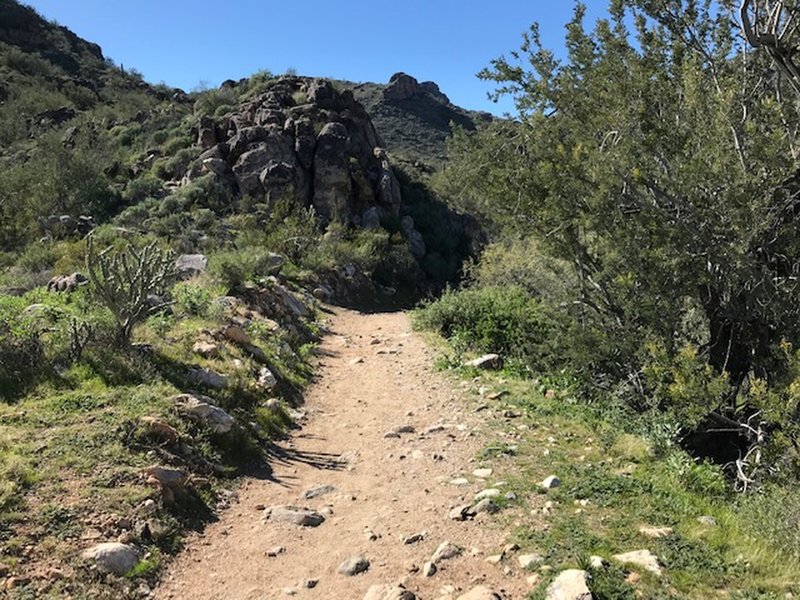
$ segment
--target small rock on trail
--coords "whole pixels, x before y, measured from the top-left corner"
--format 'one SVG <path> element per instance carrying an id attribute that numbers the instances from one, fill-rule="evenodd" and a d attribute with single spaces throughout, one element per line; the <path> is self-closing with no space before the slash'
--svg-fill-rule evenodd
<path id="1" fill-rule="evenodd" d="M 338 573 L 349 576 L 355 576 L 368 570 L 370 566 L 370 561 L 366 558 L 362 556 L 353 556 L 344 561 L 338 568 Z"/>
<path id="2" fill-rule="evenodd" d="M 325 517 L 321 514 L 311 509 L 285 505 L 283 506 L 268 507 L 264 511 L 262 519 L 273 523 L 279 523 L 290 524 L 302 527 L 316 527 L 320 525 L 325 521 Z"/>

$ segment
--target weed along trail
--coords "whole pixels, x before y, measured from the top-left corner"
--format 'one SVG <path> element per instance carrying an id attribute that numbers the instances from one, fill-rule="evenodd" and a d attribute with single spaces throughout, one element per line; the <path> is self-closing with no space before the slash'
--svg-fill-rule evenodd
<path id="1" fill-rule="evenodd" d="M 491 513 L 495 500 L 483 503 L 484 512 L 473 513 L 475 495 L 494 484 L 490 470 L 476 471 L 475 456 L 481 446 L 480 415 L 463 403 L 461 388 L 433 370 L 432 353 L 412 330 L 405 313 L 361 314 L 337 308 L 321 346 L 320 377 L 307 393 L 301 426 L 276 452 L 270 476 L 248 479 L 239 491 L 238 502 L 198 536 L 188 539 L 187 547 L 164 574 L 157 599 L 268 599 L 285 597 L 354 599 L 447 598 L 525 598 L 530 586 L 516 558 L 499 565 L 488 557 L 502 554 L 508 534 Z"/>

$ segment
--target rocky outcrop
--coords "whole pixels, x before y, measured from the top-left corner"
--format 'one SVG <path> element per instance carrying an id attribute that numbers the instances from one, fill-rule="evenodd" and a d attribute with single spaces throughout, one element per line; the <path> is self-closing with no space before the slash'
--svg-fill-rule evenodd
<path id="1" fill-rule="evenodd" d="M 271 207 L 280 201 L 289 201 L 306 208 L 313 207 L 321 226 L 335 220 L 360 227 L 365 217 L 373 225 L 376 213 L 380 223 L 399 215 L 401 204 L 400 187 L 369 116 L 350 91 L 340 92 L 327 80 L 285 76 L 275 81 L 266 92 L 244 102 L 234 114 L 218 119 L 203 117 L 196 128 L 197 144 L 202 151 L 200 166 L 184 178 L 184 185 L 209 172 L 233 188 L 239 195 L 262 199 Z"/>
<path id="2" fill-rule="evenodd" d="M 383 91 L 383 97 L 385 101 L 392 102 L 400 102 L 422 95 L 428 95 L 445 104 L 450 104 L 450 100 L 445 94 L 441 92 L 437 84 L 431 81 L 420 83 L 413 77 L 401 72 L 395 74 L 391 77 L 388 85 Z"/>
<path id="3" fill-rule="evenodd" d="M 88 284 L 88 279 L 81 272 L 76 272 L 67 276 L 57 276 L 52 278 L 47 285 L 47 290 L 50 292 L 65 292 L 70 293 L 76 291 L 81 286 Z"/>

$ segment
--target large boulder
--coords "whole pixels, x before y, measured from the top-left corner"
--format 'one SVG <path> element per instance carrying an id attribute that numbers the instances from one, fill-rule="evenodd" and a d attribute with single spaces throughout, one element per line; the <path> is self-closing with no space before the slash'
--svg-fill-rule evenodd
<path id="1" fill-rule="evenodd" d="M 329 222 L 335 218 L 344 221 L 350 217 L 349 200 L 352 189 L 352 184 L 349 166 L 349 139 L 347 128 L 340 122 L 331 122 L 324 126 L 317 138 L 314 162 L 314 193 L 312 202 L 317 213 L 325 222 Z"/>

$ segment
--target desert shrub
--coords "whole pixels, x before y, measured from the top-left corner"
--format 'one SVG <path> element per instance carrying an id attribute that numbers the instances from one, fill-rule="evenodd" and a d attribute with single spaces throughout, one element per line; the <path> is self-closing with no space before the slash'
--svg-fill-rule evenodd
<path id="1" fill-rule="evenodd" d="M 730 382 L 724 374 L 717 373 L 699 354 L 697 348 L 690 346 L 684 347 L 674 354 L 655 344 L 648 344 L 648 355 L 643 370 L 644 379 L 647 387 L 646 401 L 652 403 L 652 408 L 672 412 L 677 422 L 690 429 L 697 426 L 708 413 L 708 407 L 722 404 L 726 396 L 731 393 Z"/>
<path id="2" fill-rule="evenodd" d="M 7 400 L 15 398 L 39 377 L 45 369 L 45 348 L 40 335 L 42 326 L 33 318 L 27 318 L 22 314 L 26 303 L 20 298 L 0 297 L 0 398 Z"/>
<path id="3" fill-rule="evenodd" d="M 150 197 L 156 196 L 162 189 L 162 183 L 158 178 L 151 174 L 146 174 L 138 178 L 130 180 L 127 185 L 123 196 L 125 200 L 131 203 L 135 203 Z"/>
<path id="4" fill-rule="evenodd" d="M 788 555 L 800 561 L 800 529 L 796 526 L 800 520 L 800 499 L 794 489 L 778 486 L 765 486 L 759 493 L 741 497 L 737 508 L 742 518 L 741 522 L 747 527 L 749 533 L 758 538 L 770 540 L 775 546 Z"/>
<path id="5" fill-rule="evenodd" d="M 537 241 L 532 237 L 507 239 L 493 243 L 484 248 L 479 261 L 468 262 L 465 266 L 465 279 L 473 285 L 480 287 L 501 287 L 512 286 L 524 289 L 531 295 L 552 302 L 562 302 L 573 293 L 576 286 L 575 275 L 571 265 L 547 255 L 539 250 Z"/>
<path id="6" fill-rule="evenodd" d="M 188 283 L 180 283 L 175 285 L 172 291 L 172 296 L 178 311 L 183 314 L 193 316 L 206 316 L 212 303 L 213 298 L 210 290 L 202 286 Z"/>
<path id="7" fill-rule="evenodd" d="M 39 272 L 51 269 L 54 265 L 57 259 L 53 244 L 49 243 L 33 243 L 28 245 L 19 257 L 16 263 L 18 267 L 30 272 Z"/>
<path id="8" fill-rule="evenodd" d="M 406 242 L 399 234 L 392 235 L 385 231 L 351 230 L 339 225 L 329 225 L 327 231 L 318 244 L 314 245 L 300 261 L 303 266 L 314 271 L 320 271 L 351 264 L 361 271 L 371 273 L 378 282 L 384 285 L 392 285 L 412 279 L 417 270 L 416 262 L 409 252 Z"/>
<path id="9" fill-rule="evenodd" d="M 535 368 L 553 366 L 558 362 L 556 352 L 555 337 L 560 330 L 558 321 L 543 304 L 518 287 L 503 288 L 485 288 L 446 292 L 437 300 L 428 304 L 415 313 L 416 326 L 436 331 L 453 341 L 462 350 L 472 350 L 480 352 L 495 352 L 524 359 L 527 363 Z"/>
<path id="10" fill-rule="evenodd" d="M 57 69 L 49 62 L 36 54 L 26 52 L 14 47 L 4 47 L 0 59 L 6 66 L 23 74 L 31 76 L 46 77 L 52 75 Z"/>
<path id="11" fill-rule="evenodd" d="M 151 139 L 152 143 L 157 145 L 161 145 L 165 143 L 169 138 L 169 134 L 167 130 L 159 129 L 152 134 Z"/>
<path id="12" fill-rule="evenodd" d="M 184 148 L 179 150 L 170 158 L 164 163 L 164 172 L 171 178 L 177 179 L 183 176 L 191 163 L 196 157 L 196 153 L 190 148 Z"/>
<path id="13" fill-rule="evenodd" d="M 244 197 L 239 201 L 238 214 L 231 217 L 230 222 L 239 232 L 237 243 L 240 247 L 246 245 L 263 247 L 286 257 L 293 262 L 299 264 L 319 242 L 321 235 L 316 226 L 316 216 L 313 208 L 298 208 L 292 200 L 280 200 L 270 206 L 249 197 Z"/>
<path id="14" fill-rule="evenodd" d="M 262 69 L 251 75 L 245 84 L 244 90 L 242 90 L 242 98 L 246 99 L 264 92 L 268 90 L 275 78 L 273 74 L 268 70 Z"/>
<path id="15" fill-rule="evenodd" d="M 233 198 L 233 195 L 229 187 L 222 183 L 216 175 L 209 173 L 195 180 L 180 192 L 185 206 L 209 209 L 219 213 L 230 209 Z"/>
<path id="16" fill-rule="evenodd" d="M 269 267 L 271 263 L 268 249 L 248 246 L 242 248 L 218 252 L 211 257 L 209 263 L 209 272 L 221 284 L 229 288 L 237 287 L 248 281 L 257 281 L 269 274 Z"/>
<path id="17" fill-rule="evenodd" d="M 213 89 L 207 91 L 201 92 L 195 103 L 194 108 L 195 114 L 199 116 L 209 115 L 213 115 L 217 109 L 223 106 L 231 106 L 236 104 L 236 95 L 232 90 L 226 89 Z"/>
<path id="18" fill-rule="evenodd" d="M 182 150 L 187 148 L 191 145 L 191 141 L 188 136 L 182 132 L 176 132 L 175 137 L 171 137 L 164 143 L 163 150 L 167 156 L 173 155 Z"/>
<path id="19" fill-rule="evenodd" d="M 217 107 L 213 113 L 216 118 L 220 118 L 225 116 L 234 111 L 236 107 L 232 104 L 224 104 Z"/>

